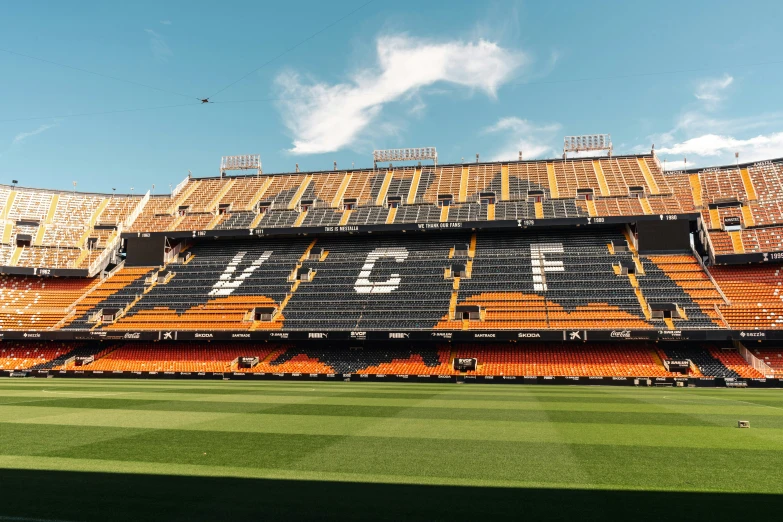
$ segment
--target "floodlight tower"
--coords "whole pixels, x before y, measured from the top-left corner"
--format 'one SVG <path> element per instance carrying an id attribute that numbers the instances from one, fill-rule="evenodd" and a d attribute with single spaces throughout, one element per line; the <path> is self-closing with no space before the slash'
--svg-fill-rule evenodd
<path id="1" fill-rule="evenodd" d="M 254 155 L 225 156 L 221 158 L 220 173 L 220 177 L 225 177 L 227 170 L 257 170 L 258 175 L 262 174 L 262 167 L 260 155 Z"/>
<path id="2" fill-rule="evenodd" d="M 563 159 L 567 159 L 567 152 L 596 151 L 607 150 L 610 158 L 613 150 L 610 134 L 599 134 L 597 135 L 567 136 L 564 139 L 563 154 Z"/>
<path id="3" fill-rule="evenodd" d="M 392 149 L 382 150 L 377 150 L 373 151 L 373 158 L 374 170 L 379 162 L 396 162 L 411 161 L 432 160 L 437 166 L 437 152 L 435 147 L 422 147 L 420 148 Z"/>

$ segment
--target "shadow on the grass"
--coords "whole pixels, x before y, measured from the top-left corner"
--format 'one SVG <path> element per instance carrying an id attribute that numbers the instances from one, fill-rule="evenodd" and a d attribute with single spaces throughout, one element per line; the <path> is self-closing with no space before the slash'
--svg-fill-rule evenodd
<path id="1" fill-rule="evenodd" d="M 3 500 L 0 504 L 0 520 L 18 517 L 74 521 L 124 521 L 155 520 L 178 521 L 269 520 L 411 520 L 434 521 L 514 519 L 612 520 L 669 519 L 714 520 L 779 517 L 783 507 L 782 495 L 619 491 L 552 489 L 518 489 L 482 487 L 434 486 L 154 475 L 0 469 L 0 488 Z"/>

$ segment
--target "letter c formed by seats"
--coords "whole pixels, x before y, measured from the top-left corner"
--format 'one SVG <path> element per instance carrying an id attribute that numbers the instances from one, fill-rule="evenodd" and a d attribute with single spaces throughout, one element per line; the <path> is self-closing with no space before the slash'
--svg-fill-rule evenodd
<path id="1" fill-rule="evenodd" d="M 392 258 L 398 263 L 404 262 L 407 258 L 409 253 L 406 248 L 398 247 L 391 248 L 376 248 L 368 254 L 354 287 L 355 291 L 360 294 L 371 293 L 390 293 L 399 288 L 401 280 L 399 274 L 393 273 L 386 281 L 371 282 L 369 278 L 377 260 L 385 257 Z"/>

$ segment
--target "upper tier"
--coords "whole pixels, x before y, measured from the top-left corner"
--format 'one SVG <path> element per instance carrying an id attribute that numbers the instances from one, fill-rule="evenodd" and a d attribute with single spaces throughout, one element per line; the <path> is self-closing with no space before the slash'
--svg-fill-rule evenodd
<path id="1" fill-rule="evenodd" d="M 130 232 L 155 232 L 190 233 L 194 231 L 241 229 L 244 236 L 247 229 L 308 229 L 341 226 L 396 226 L 408 224 L 497 222 L 523 220 L 525 224 L 547 224 L 547 220 L 576 218 L 576 224 L 595 217 L 619 217 L 636 218 L 666 214 L 685 214 L 701 211 L 705 236 L 714 260 L 728 262 L 763 260 L 762 253 L 783 252 L 783 159 L 750 164 L 665 173 L 654 155 L 433 166 L 199 179 L 187 179 L 175 196 L 154 198 L 131 228 Z M 738 230 L 725 231 L 724 217 L 739 217 Z"/>
<path id="2" fill-rule="evenodd" d="M 783 160 L 774 160 L 745 165 L 707 169 L 689 176 L 701 184 L 703 230 L 707 230 L 712 252 L 718 262 L 731 261 L 732 257 L 745 261 L 765 260 L 763 253 L 774 253 L 783 251 Z"/>
<path id="3" fill-rule="evenodd" d="M 302 228 L 365 225 L 393 225 L 423 223 L 535 220 L 605 216 L 632 216 L 694 213 L 694 208 L 687 177 L 673 178 L 664 175 L 657 160 L 651 155 L 588 159 L 387 168 L 381 169 L 195 179 L 187 179 L 173 196 L 153 197 L 128 232 L 186 232 L 208 230 L 242 230 L 245 236 L 248 229 Z"/>
<path id="4" fill-rule="evenodd" d="M 663 214 L 701 214 L 704 237 L 716 262 L 763 260 L 763 254 L 783 252 L 783 159 L 744 165 L 665 173 L 655 155 L 629 156 L 427 166 L 207 178 L 186 178 L 171 195 L 141 197 L 61 192 L 0 186 L 0 226 L 4 227 L 0 244 L 0 267 L 66 268 L 94 272 L 122 233 L 164 233 L 186 236 L 213 229 L 216 235 L 247 235 L 251 228 L 257 235 L 279 232 L 355 231 L 363 227 L 399 229 L 420 227 L 441 228 L 545 225 L 554 223 L 586 223 L 595 217 L 613 221 L 654 219 Z"/>
<path id="5" fill-rule="evenodd" d="M 95 267 L 107 249 L 117 245 L 123 226 L 127 224 L 143 198 L 139 196 L 119 196 L 73 192 L 51 191 L 4 186 L 0 186 L 0 226 L 2 230 L 0 241 L 0 266 L 40 268 L 49 267 L 79 270 L 83 272 L 95 273 Z"/>

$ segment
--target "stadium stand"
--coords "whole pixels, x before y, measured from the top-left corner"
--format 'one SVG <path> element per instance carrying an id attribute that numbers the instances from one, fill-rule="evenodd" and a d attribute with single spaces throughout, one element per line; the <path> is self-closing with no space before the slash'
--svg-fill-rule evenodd
<path id="1" fill-rule="evenodd" d="M 756 357 L 760 359 L 770 367 L 774 372 L 778 376 L 783 376 L 783 349 L 769 348 L 763 348 L 757 349 L 753 348 L 752 352 Z"/>
<path id="2" fill-rule="evenodd" d="M 177 346 L 159 346 L 141 343 L 126 344 L 111 349 L 104 355 L 83 368 L 95 371 L 153 371 L 200 372 L 224 372 L 237 370 L 236 359 L 242 356 L 254 356 L 262 360 L 280 348 L 275 345 L 247 346 L 240 343 L 222 343 L 217 342 L 207 345 L 196 343 L 181 343 Z"/>
<path id="3" fill-rule="evenodd" d="M 608 230 L 604 232 L 550 232 L 546 234 L 442 233 L 431 236 L 383 236 L 358 242 L 349 237 L 284 240 L 239 240 L 197 243 L 190 250 L 194 257 L 188 264 L 171 264 L 159 276 L 158 269 L 123 268 L 78 305 L 76 318 L 68 327 L 89 326 L 85 319 L 103 308 L 122 309 L 124 314 L 107 329 L 281 329 L 303 330 L 482 329 L 540 329 L 661 328 L 665 321 L 652 318 L 649 305 L 675 304 L 684 316 L 673 318 L 679 328 L 722 328 L 715 305 L 724 301 L 700 266 L 690 255 L 638 257 L 631 251 L 619 252 L 619 246 L 628 244 L 621 233 Z M 263 324 L 248 318 L 255 307 L 274 307 L 280 315 Z M 463 305 L 481 307 L 481 316 L 467 320 L 456 315 L 456 308 Z M 619 274 L 620 266 L 633 266 L 645 267 L 635 275 Z M 103 293 L 115 287 L 114 280 L 121 286 L 118 292 Z M 611 254 L 612 245 L 618 245 L 618 252 Z"/>
<path id="4" fill-rule="evenodd" d="M 349 237 L 320 238 L 315 245 L 319 252 L 322 248 L 326 256 L 320 260 L 304 260 L 299 273 L 314 272 L 313 281 L 302 283 L 292 295 L 283 312 L 286 329 L 318 330 L 323 329 L 361 330 L 366 329 L 424 329 L 432 326 L 448 307 L 452 289 L 452 281 L 445 279 L 444 270 L 448 263 L 449 252 L 458 237 L 465 243 L 468 236 L 464 234 L 437 234 L 430 237 L 369 238 L 358 242 Z"/>
<path id="5" fill-rule="evenodd" d="M 740 377 L 736 371 L 726 366 L 721 359 L 716 357 L 712 347 L 704 347 L 693 345 L 687 345 L 683 346 L 663 346 L 662 349 L 668 358 L 674 360 L 689 360 L 698 367 L 699 371 L 705 376 L 718 377 L 726 377 L 735 378 Z M 735 358 L 727 359 L 733 365 Z M 748 369 L 752 370 L 752 368 L 746 365 Z"/>
<path id="6" fill-rule="evenodd" d="M 702 191 L 702 202 L 715 203 L 725 201 L 748 201 L 748 196 L 743 181 L 740 175 L 739 169 L 705 169 L 700 172 Z"/>
<path id="7" fill-rule="evenodd" d="M 71 346 L 65 347 L 71 349 L 61 351 L 60 354 L 51 359 L 27 368 L 30 370 L 65 370 L 82 369 L 82 365 L 77 365 L 76 359 L 81 357 L 86 358 L 92 357 L 96 359 L 113 350 L 113 346 L 109 345 L 108 347 L 104 344 L 87 344 L 81 345 L 77 343 L 71 343 Z"/>
<path id="8" fill-rule="evenodd" d="M 340 224 L 370 224 L 492 220 L 481 195 L 503 205 L 496 219 L 544 219 L 598 216 L 639 215 L 657 212 L 678 213 L 693 211 L 693 206 L 670 186 L 657 161 L 651 155 L 596 159 L 580 159 L 563 161 L 449 165 L 393 168 L 373 171 L 361 170 L 294 174 L 188 179 L 177 194 L 152 198 L 130 230 L 136 232 L 179 230 L 332 226 Z M 591 190 L 591 199 L 586 204 L 579 194 L 584 189 Z M 396 201 L 401 207 L 391 214 L 387 208 L 389 201 Z M 457 208 L 441 209 L 454 204 Z"/>
<path id="9" fill-rule="evenodd" d="M 77 349 L 78 345 L 71 342 L 26 342 L 4 341 L 0 346 L 0 370 L 25 370 L 35 368 L 42 368 L 52 361 Z"/>
<path id="10" fill-rule="evenodd" d="M 716 360 L 720 362 L 723 366 L 732 371 L 740 377 L 745 378 L 761 378 L 765 376 L 762 373 L 749 366 L 746 360 L 734 349 L 723 349 L 711 346 L 708 349 L 711 356 Z"/>
<path id="11" fill-rule="evenodd" d="M 140 203 L 141 197 L 115 196 L 69 192 L 50 191 L 2 186 L 0 190 L 0 220 L 3 230 L 0 249 L 0 266 L 88 269 L 117 235 L 122 225 Z"/>
<path id="12" fill-rule="evenodd" d="M 173 204 L 172 199 L 164 196 L 156 196 L 150 198 L 143 210 L 130 227 L 129 232 L 139 232 L 156 230 L 163 231 L 168 230 L 175 218 L 174 213 L 171 208 Z"/>
<path id="13" fill-rule="evenodd" d="M 461 358 L 476 358 L 479 362 L 477 370 L 464 373 L 477 375 L 550 376 L 609 376 L 642 377 L 672 377 L 676 375 L 667 371 L 653 346 L 642 344 L 631 346 L 621 346 L 602 344 L 587 346 L 575 346 L 553 343 L 549 344 L 533 343 L 513 350 L 503 345 L 478 345 L 460 346 L 455 352 L 455 356 Z"/>
<path id="14" fill-rule="evenodd" d="M 642 259 L 644 274 L 637 277 L 639 286 L 643 291 L 649 304 L 664 303 L 674 303 L 685 313 L 685 318 L 677 323 L 679 328 L 714 328 L 722 326 L 716 306 L 723 305 L 724 301 L 717 289 L 692 255 L 669 255 L 667 256 L 650 256 Z"/>
<path id="15" fill-rule="evenodd" d="M 743 167 L 706 169 L 692 173 L 664 174 L 655 156 L 645 155 L 606 158 L 391 168 L 387 170 L 360 170 L 294 174 L 188 179 L 176 194 L 153 196 L 127 230 L 134 232 L 151 232 L 249 228 L 307 227 L 339 225 L 523 219 L 543 219 L 701 212 L 716 255 L 774 252 L 783 250 L 783 239 L 779 225 L 783 225 L 783 207 L 778 189 L 783 162 L 763 162 Z M 3 186 L 0 195 L 4 229 L 0 260 L 13 266 L 90 267 L 113 234 L 95 226 L 118 225 L 131 214 L 140 198 L 21 189 Z M 725 217 L 741 217 L 742 231 L 721 230 Z M 32 243 L 16 253 L 16 235 L 32 236 Z M 395 198 L 400 206 L 392 212 L 388 207 L 389 198 Z M 438 207 L 445 197 L 454 208 L 445 210 Z M 494 202 L 482 204 L 481 193 Z M 346 203 L 353 206 L 343 212 Z"/>
<path id="16" fill-rule="evenodd" d="M 245 318 L 255 307 L 274 306 L 284 302 L 293 284 L 287 280 L 312 241 L 304 239 L 287 240 L 211 242 L 195 245 L 190 251 L 194 256 L 188 264 L 170 265 L 171 279 L 161 281 L 157 269 L 147 271 L 139 278 L 139 268 L 125 268 L 116 275 L 126 277 L 136 276 L 132 283 L 110 297 L 110 308 L 130 308 L 123 316 L 108 328 L 116 329 L 145 330 L 172 329 L 247 330 L 253 323 Z M 103 301 L 93 304 L 92 313 L 108 305 Z"/>
<path id="17" fill-rule="evenodd" d="M 783 325 L 783 303 L 781 292 L 783 284 L 780 265 L 752 265 L 743 267 L 715 266 L 708 269 L 732 304 L 721 308 L 723 315 L 732 328 L 745 330 L 780 329 Z"/>
<path id="18" fill-rule="evenodd" d="M 691 359 L 698 369 L 692 375 L 698 376 L 755 378 L 761 376 L 734 350 L 723 350 L 712 346 L 662 349 L 648 343 L 620 344 L 596 343 L 576 346 L 559 343 L 531 343 L 519 348 L 501 344 L 424 345 L 420 347 L 381 346 L 349 349 L 331 346 L 296 346 L 292 344 L 254 344 L 232 342 L 156 344 L 132 342 L 110 345 L 100 344 L 68 350 L 61 346 L 51 349 L 36 346 L 31 353 L 21 353 L 17 345 L 8 350 L 8 359 L 19 368 L 53 368 L 74 369 L 74 356 L 94 355 L 95 361 L 78 368 L 90 371 L 221 372 L 320 374 L 455 375 L 520 376 L 637 377 L 681 377 L 680 373 L 670 373 L 663 365 L 663 358 Z M 474 358 L 479 362 L 475 370 L 461 371 L 452 368 L 454 358 Z M 238 357 L 257 357 L 259 362 L 251 368 L 238 368 Z"/>
<path id="19" fill-rule="evenodd" d="M 91 292 L 85 292 L 83 296 L 74 303 L 74 314 L 70 317 L 65 319 L 63 329 L 89 329 L 100 325 L 100 312 L 105 309 L 115 309 L 123 311 L 143 292 L 146 276 L 151 275 L 155 270 L 148 268 L 135 268 L 123 268 L 110 277 L 99 282 L 95 285 Z"/>
<path id="20" fill-rule="evenodd" d="M 713 255 L 758 254 L 783 251 L 783 201 L 781 197 L 780 185 L 783 175 L 783 161 L 776 160 L 738 166 L 705 169 L 689 175 L 701 186 L 697 200 L 704 205 L 701 210 L 703 223 L 708 232 Z M 725 218 L 738 218 L 740 225 L 727 230 L 725 226 Z"/>
<path id="21" fill-rule="evenodd" d="M 256 367 L 254 371 L 297 373 L 352 373 L 367 374 L 448 375 L 453 373 L 449 366 L 449 351 L 442 349 L 385 348 L 369 350 L 350 350 L 334 348 L 290 348 L 277 354 L 268 361 Z"/>
<path id="22" fill-rule="evenodd" d="M 700 329 L 725 327 L 715 307 L 725 302 L 705 272 L 691 255 L 641 256 L 628 249 L 624 234 L 611 228 L 588 231 L 552 231 L 544 233 L 459 232 L 412 236 L 381 236 L 357 241 L 349 236 L 312 239 L 257 239 L 196 242 L 188 251 L 193 257 L 186 263 L 174 263 L 164 267 L 125 267 L 89 288 L 85 280 L 77 284 L 78 293 L 62 301 L 64 307 L 86 292 L 90 293 L 69 309 L 74 311 L 64 324 L 70 329 L 95 328 L 102 310 L 114 310 L 118 315 L 109 323 L 99 323 L 102 328 L 118 330 L 163 330 L 167 329 L 222 330 L 274 329 L 298 330 L 491 329 L 634 329 L 663 328 Z M 275 308 L 274 320 L 254 321 L 253 311 L 260 307 Z M 654 308 L 677 307 L 670 319 L 655 316 Z M 456 309 L 477 306 L 479 314 L 466 319 Z M 62 311 L 45 325 L 50 326 L 62 318 Z"/>
<path id="23" fill-rule="evenodd" d="M 770 372 L 737 344 L 757 337 L 750 332 L 781 330 L 783 277 L 772 253 L 783 251 L 782 161 L 665 174 L 654 155 L 627 156 L 448 165 L 399 166 L 319 172 L 185 179 L 170 195 L 116 196 L 0 186 L 0 350 L 0 370 L 72 371 L 83 358 L 95 358 L 79 371 L 383 374 L 449 376 L 676 377 L 664 368 L 664 359 L 692 361 L 689 376 L 755 380 Z M 753 352 L 776 372 L 781 372 L 780 351 L 761 347 Z M 672 233 L 687 241 L 698 216 L 701 229 L 693 243 L 650 241 Z M 477 358 L 478 369 L 459 373 L 451 366 L 455 358 Z M 768 264 L 728 266 L 713 263 L 748 261 L 744 254 Z M 253 368 L 236 368 L 237 357 L 258 357 Z M 140 243 L 159 250 L 154 256 L 134 255 Z M 37 339 L 42 331 L 50 342 L 17 341 L 24 335 Z M 359 230 L 351 225 L 412 225 Z M 519 345 L 497 343 L 513 338 Z"/>
<path id="24" fill-rule="evenodd" d="M 357 366 L 355 373 L 364 374 L 421 375 L 448 375 L 454 372 L 449 365 L 450 359 L 450 352 L 444 348 L 420 349 L 406 349 L 383 350 L 376 354 L 367 354 L 367 366 Z M 350 362 L 345 366 L 351 367 Z"/>
<path id="25" fill-rule="evenodd" d="M 45 278 L 18 276 L 0 275 L 0 330 L 45 330 L 58 324 L 68 315 L 75 301 L 92 288 L 98 284 L 98 280 L 83 278 Z"/>
<path id="26" fill-rule="evenodd" d="M 614 242 L 626 244 L 621 233 L 603 233 L 582 234 L 562 232 L 511 237 L 498 233 L 478 233 L 469 277 L 455 280 L 458 291 L 455 302 L 437 328 L 463 329 L 463 319 L 453 317 L 457 304 L 479 306 L 486 310 L 484 322 L 474 324 L 469 321 L 466 327 L 491 329 L 508 328 L 530 329 L 549 328 L 601 328 L 610 324 L 617 328 L 648 328 L 639 301 L 629 278 L 618 277 L 612 267 L 616 257 L 610 254 L 608 245 Z M 630 258 L 630 253 L 616 256 Z"/>

